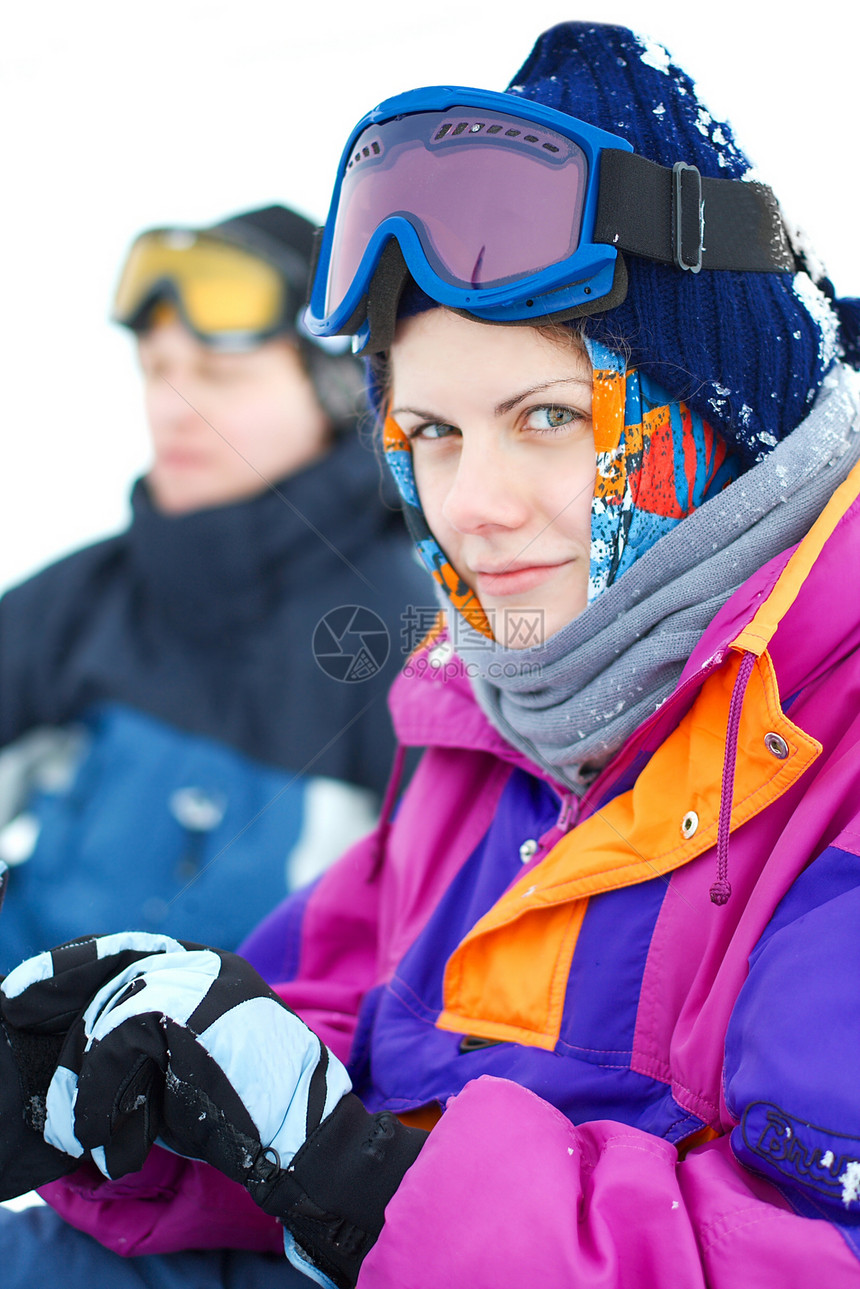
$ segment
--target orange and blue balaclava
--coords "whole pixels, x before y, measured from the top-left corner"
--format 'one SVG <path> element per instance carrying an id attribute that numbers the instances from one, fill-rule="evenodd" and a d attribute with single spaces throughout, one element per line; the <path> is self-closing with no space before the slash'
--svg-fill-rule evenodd
<path id="1" fill-rule="evenodd" d="M 597 340 L 585 339 L 593 369 L 592 413 L 596 454 L 596 479 L 592 513 L 591 558 L 589 580 L 589 601 L 615 581 L 634 561 L 692 512 L 741 474 L 740 457 L 729 451 L 724 438 L 682 400 L 674 400 L 655 381 L 636 369 L 627 370 L 624 359 Z"/>

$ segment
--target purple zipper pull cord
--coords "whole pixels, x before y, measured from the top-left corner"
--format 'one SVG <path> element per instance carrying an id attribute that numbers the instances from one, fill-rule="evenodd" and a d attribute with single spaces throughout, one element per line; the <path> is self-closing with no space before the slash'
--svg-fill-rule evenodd
<path id="1" fill-rule="evenodd" d="M 392 824 L 392 817 L 403 773 L 407 749 L 405 745 L 398 743 L 395 752 L 387 786 L 380 811 L 374 854 L 368 875 L 368 882 L 375 880 L 384 861 L 386 844 Z"/>
<path id="2" fill-rule="evenodd" d="M 726 739 L 726 748 L 723 767 L 717 837 L 717 879 L 710 889 L 710 898 L 713 903 L 720 906 L 725 905 L 730 897 L 732 888 L 727 876 L 728 856 L 738 737 L 743 702 L 747 685 L 755 667 L 756 655 L 746 651 L 741 662 L 734 686 L 730 703 Z"/>

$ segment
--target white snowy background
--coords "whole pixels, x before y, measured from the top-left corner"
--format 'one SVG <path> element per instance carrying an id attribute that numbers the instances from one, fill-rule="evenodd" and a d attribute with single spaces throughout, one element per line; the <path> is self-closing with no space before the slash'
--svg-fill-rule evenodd
<path id="1" fill-rule="evenodd" d="M 3 138 L 0 243 L 2 250 L 2 469 L 0 473 L 0 589 L 58 555 L 123 525 L 129 483 L 148 463 L 133 350 L 127 335 L 106 321 L 116 273 L 132 236 L 145 225 L 206 222 L 253 205 L 279 200 L 323 218 L 336 162 L 348 130 L 377 100 L 420 84 L 454 82 L 502 89 L 523 61 L 537 33 L 557 21 L 576 18 L 626 23 L 665 43 L 694 76 L 714 114 L 729 116 L 742 143 L 791 216 L 808 230 L 842 294 L 860 294 L 856 161 L 858 10 L 841 0 L 820 0 L 801 9 L 729 0 L 703 7 L 684 0 L 535 0 L 515 6 L 503 0 L 439 0 L 426 4 L 401 0 L 145 0 L 46 0 L 5 5 L 0 22 L 0 118 Z"/>

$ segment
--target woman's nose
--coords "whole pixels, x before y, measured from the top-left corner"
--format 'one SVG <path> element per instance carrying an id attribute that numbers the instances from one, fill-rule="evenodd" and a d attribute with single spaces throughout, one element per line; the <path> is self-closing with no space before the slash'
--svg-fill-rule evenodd
<path id="1" fill-rule="evenodd" d="M 480 531 L 487 528 L 519 528 L 528 514 L 527 483 L 505 446 L 495 441 L 498 435 L 471 438 L 464 437 L 455 472 L 444 506 L 444 516 L 454 529 L 463 533 Z"/>

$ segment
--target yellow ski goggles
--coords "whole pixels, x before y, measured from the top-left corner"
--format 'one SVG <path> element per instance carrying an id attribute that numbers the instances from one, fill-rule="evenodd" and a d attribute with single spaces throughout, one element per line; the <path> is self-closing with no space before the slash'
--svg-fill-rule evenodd
<path id="1" fill-rule="evenodd" d="M 167 299 L 174 305 L 183 323 L 204 343 L 216 348 L 241 348 L 258 344 L 281 331 L 294 328 L 296 319 L 287 316 L 290 291 L 282 275 L 274 266 L 244 248 L 206 232 L 184 229 L 156 229 L 142 233 L 132 245 L 117 286 L 112 311 L 112 320 L 136 330 L 145 326 L 154 303 Z"/>

